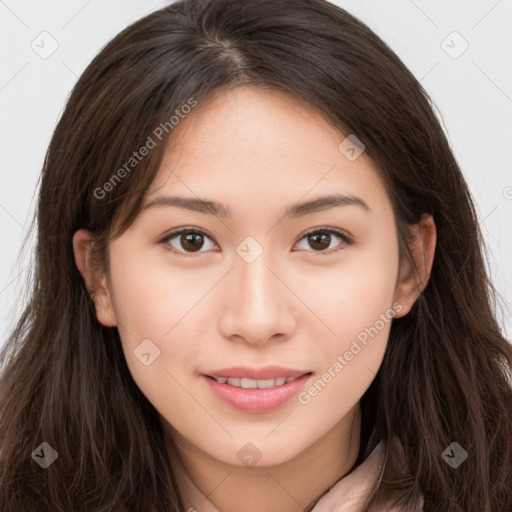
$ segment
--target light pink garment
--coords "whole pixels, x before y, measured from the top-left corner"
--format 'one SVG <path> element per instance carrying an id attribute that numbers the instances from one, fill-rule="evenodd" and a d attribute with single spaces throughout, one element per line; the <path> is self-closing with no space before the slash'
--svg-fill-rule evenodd
<path id="1" fill-rule="evenodd" d="M 380 442 L 365 461 L 349 474 L 336 483 L 318 502 L 310 512 L 361 512 L 366 498 L 370 493 L 372 487 L 376 480 L 384 458 L 384 442 Z M 183 471 L 177 471 L 180 482 L 180 488 L 185 497 L 186 512 L 220 512 L 201 492 Z M 370 512 L 399 512 L 399 508 L 379 506 L 370 507 Z M 423 512 L 423 496 L 417 508 L 409 510 L 411 512 Z"/>
<path id="2" fill-rule="evenodd" d="M 330 491 L 321 498 L 311 512 L 361 512 L 366 499 L 369 495 L 374 484 L 377 478 L 383 462 L 384 456 L 384 442 L 380 442 L 363 463 L 359 465 L 356 469 L 336 483 Z M 397 507 L 376 506 L 372 505 L 369 510 L 371 512 L 400 512 Z M 423 512 L 423 498 L 422 496 L 417 508 L 411 510 L 410 512 Z"/>

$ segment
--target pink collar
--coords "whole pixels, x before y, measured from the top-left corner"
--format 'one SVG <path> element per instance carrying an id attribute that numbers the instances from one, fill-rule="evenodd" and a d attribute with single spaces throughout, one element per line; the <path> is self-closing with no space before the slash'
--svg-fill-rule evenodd
<path id="1" fill-rule="evenodd" d="M 367 458 L 358 467 L 335 484 L 330 491 L 323 496 L 312 510 L 312 512 L 361 512 L 366 499 L 369 495 L 377 479 L 384 460 L 384 450 L 385 446 L 384 441 L 381 441 Z M 400 512 L 398 507 L 389 507 L 372 505 L 369 512 Z M 414 512 L 423 512 L 423 496 L 421 498 L 417 508 Z"/>

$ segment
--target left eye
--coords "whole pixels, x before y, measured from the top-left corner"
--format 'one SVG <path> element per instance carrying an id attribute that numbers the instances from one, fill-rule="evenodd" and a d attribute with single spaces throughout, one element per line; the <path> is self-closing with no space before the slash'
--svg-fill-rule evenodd
<path id="1" fill-rule="evenodd" d="M 160 241 L 167 250 L 185 256 L 190 256 L 201 251 L 205 244 L 205 240 L 209 240 L 213 249 L 218 246 L 212 241 L 211 237 L 201 230 L 184 229 L 178 232 L 172 233 Z M 316 252 L 325 251 L 331 249 L 337 245 L 342 245 L 335 251 L 330 251 L 329 254 L 341 249 L 345 246 L 351 244 L 351 239 L 344 233 L 337 230 L 322 228 L 305 234 L 299 241 L 306 240 L 306 243 Z M 333 238 L 338 238 L 341 242 L 332 246 Z M 176 238 L 180 246 L 176 247 L 173 242 Z M 300 247 L 302 250 L 306 247 Z"/>
<path id="2" fill-rule="evenodd" d="M 351 244 L 351 239 L 343 232 L 336 230 L 326 228 L 310 232 L 305 234 L 301 240 L 306 239 L 309 246 L 318 249 L 313 252 L 318 252 L 332 249 L 331 244 L 333 237 L 340 239 L 341 243 L 336 244 L 342 246 L 334 251 L 330 251 L 329 254 L 337 251 L 341 249 L 345 246 Z"/>

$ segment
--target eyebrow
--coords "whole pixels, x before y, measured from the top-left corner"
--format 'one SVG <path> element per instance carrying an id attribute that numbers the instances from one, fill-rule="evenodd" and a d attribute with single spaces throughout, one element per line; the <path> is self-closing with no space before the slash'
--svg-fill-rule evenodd
<path id="1" fill-rule="evenodd" d="M 336 207 L 354 205 L 360 207 L 366 211 L 371 211 L 370 207 L 362 198 L 352 195 L 333 194 L 331 195 L 321 196 L 306 202 L 297 203 L 289 207 L 284 213 L 283 218 L 291 217 L 294 218 Z M 231 213 L 223 204 L 213 201 L 190 197 L 176 196 L 160 196 L 151 201 L 143 206 L 143 211 L 156 207 L 175 207 L 182 208 L 205 214 L 209 214 L 224 218 L 231 218 Z"/>

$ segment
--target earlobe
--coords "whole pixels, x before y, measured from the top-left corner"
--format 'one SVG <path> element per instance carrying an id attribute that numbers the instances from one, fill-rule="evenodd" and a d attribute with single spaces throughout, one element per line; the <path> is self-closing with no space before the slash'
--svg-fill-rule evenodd
<path id="1" fill-rule="evenodd" d="M 88 292 L 95 304 L 97 318 L 100 323 L 105 326 L 112 327 L 117 325 L 115 313 L 113 309 L 111 297 L 105 275 L 98 276 L 98 271 L 95 267 L 91 255 L 91 247 L 93 236 L 89 231 L 82 229 L 75 232 L 73 239 L 73 247 L 76 265 L 84 280 Z"/>
<path id="2" fill-rule="evenodd" d="M 407 315 L 417 299 L 428 284 L 432 269 L 437 238 L 437 233 L 435 224 L 432 216 L 427 214 L 423 214 L 419 222 L 411 227 L 412 232 L 414 235 L 414 240 L 410 247 L 411 254 L 414 261 L 414 267 L 411 267 L 410 263 L 404 262 L 400 271 L 395 293 L 395 300 L 402 305 L 401 312 L 395 316 L 398 318 Z"/>

